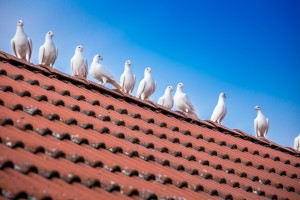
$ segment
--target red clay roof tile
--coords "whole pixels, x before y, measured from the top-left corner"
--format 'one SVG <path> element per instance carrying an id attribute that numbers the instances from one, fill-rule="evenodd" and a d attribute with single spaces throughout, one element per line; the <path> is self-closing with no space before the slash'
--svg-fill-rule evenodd
<path id="1" fill-rule="evenodd" d="M 136 198 L 153 199 L 162 198 L 211 199 L 217 198 L 232 199 L 280 199 L 285 198 L 300 199 L 300 165 L 299 152 L 278 145 L 268 140 L 259 139 L 239 130 L 233 130 L 208 120 L 195 120 L 179 112 L 171 111 L 151 102 L 143 101 L 117 91 L 108 89 L 92 82 L 86 83 L 54 69 L 50 71 L 14 57 L 4 52 L 0 52 L 0 177 L 0 197 L 13 198 L 64 199 L 72 198 L 83 199 L 119 199 Z"/>

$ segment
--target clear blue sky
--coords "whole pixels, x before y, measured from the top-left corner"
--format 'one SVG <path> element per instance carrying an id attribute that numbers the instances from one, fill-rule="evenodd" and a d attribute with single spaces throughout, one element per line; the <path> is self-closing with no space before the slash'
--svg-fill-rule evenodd
<path id="1" fill-rule="evenodd" d="M 190 0 L 182 1 L 169 0 L 153 1 L 125 0 L 95 1 L 58 0 L 44 1 L 11 1 L 0 0 L 0 49 L 7 52 L 12 53 L 10 42 L 15 33 L 16 24 L 19 19 L 23 19 L 25 32 L 33 40 L 33 53 L 31 62 L 38 63 L 38 48 L 43 44 L 46 32 L 51 30 L 55 34 L 54 41 L 59 50 L 59 55 L 54 67 L 66 73 L 71 73 L 70 60 L 74 53 L 75 47 L 80 44 L 85 48 L 84 54 L 87 58 L 90 65 L 95 54 L 100 53 L 104 59 L 103 63 L 118 80 L 123 70 L 125 60 L 130 59 L 133 63 L 132 68 L 137 77 L 137 85 L 143 77 L 143 72 L 146 67 L 150 66 L 158 87 L 151 100 L 156 101 L 163 93 L 167 85 L 172 85 L 175 89 L 179 82 L 184 82 L 184 90 L 189 96 L 202 119 L 209 119 L 216 104 L 220 92 L 225 92 L 227 96 L 228 113 L 223 123 L 230 128 L 240 129 L 254 135 L 253 121 L 256 116 L 255 106 L 259 104 L 270 121 L 270 126 L 268 138 L 275 142 L 285 146 L 292 146 L 294 138 L 300 133 L 300 123 L 299 119 L 300 103 L 300 1 L 267 0 L 247 1 L 213 1 Z"/>

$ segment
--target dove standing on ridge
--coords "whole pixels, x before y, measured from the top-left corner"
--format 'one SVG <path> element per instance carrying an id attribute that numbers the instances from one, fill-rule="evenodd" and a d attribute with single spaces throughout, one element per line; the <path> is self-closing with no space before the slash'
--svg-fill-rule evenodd
<path id="1" fill-rule="evenodd" d="M 140 81 L 137 92 L 136 97 L 139 98 L 143 100 L 149 100 L 151 96 L 155 91 L 156 87 L 156 83 L 153 79 L 151 75 L 151 71 L 152 71 L 150 67 L 147 67 L 144 72 L 144 78 Z"/>
<path id="2" fill-rule="evenodd" d="M 171 91 L 173 91 L 173 87 L 172 86 L 168 86 L 165 91 L 164 95 L 158 99 L 158 104 L 163 106 L 169 109 L 172 109 L 174 102 L 173 98 L 171 94 Z"/>
<path id="3" fill-rule="evenodd" d="M 269 128 L 269 122 L 268 118 L 265 117 L 262 112 L 260 107 L 259 106 L 255 106 L 255 110 L 259 111 L 257 112 L 257 116 L 254 120 L 254 126 L 257 138 L 258 137 L 262 137 L 266 138 L 267 133 Z"/>
<path id="4" fill-rule="evenodd" d="M 39 62 L 40 64 L 48 66 L 53 67 L 54 64 L 58 55 L 58 49 L 56 48 L 52 39 L 54 35 L 55 34 L 51 31 L 50 31 L 46 33 L 45 39 L 45 43 L 40 47 L 39 52 Z"/>
<path id="5" fill-rule="evenodd" d="M 122 91 L 126 93 L 131 95 L 135 85 L 136 81 L 136 76 L 134 75 L 133 74 L 131 70 L 131 64 L 132 64 L 130 60 L 127 60 L 125 63 L 124 67 L 124 71 L 122 75 L 120 77 L 120 86 L 122 87 Z"/>
<path id="6" fill-rule="evenodd" d="M 174 96 L 174 103 L 178 110 L 182 111 L 182 112 L 190 114 L 198 118 L 200 118 L 199 117 L 196 112 L 195 109 L 186 93 L 183 92 L 182 89 L 184 85 L 182 84 L 184 83 L 180 83 L 177 85 L 177 89 Z"/>
<path id="7" fill-rule="evenodd" d="M 218 122 L 216 123 L 221 124 L 221 122 L 224 118 L 227 112 L 227 108 L 225 103 L 226 95 L 225 93 L 220 93 L 218 102 L 213 112 L 211 117 L 211 121 Z"/>
<path id="8" fill-rule="evenodd" d="M 19 20 L 17 24 L 16 34 L 15 35 L 12 39 L 11 42 L 11 46 L 14 53 L 18 58 L 28 60 L 26 61 L 30 62 L 30 60 L 32 52 L 32 42 L 30 38 L 26 35 L 23 29 L 23 24 L 24 24 L 22 20 Z"/>
<path id="9" fill-rule="evenodd" d="M 80 45 L 76 47 L 74 56 L 71 59 L 71 65 L 72 71 L 74 76 L 78 76 L 80 78 L 84 78 L 86 79 L 88 72 L 88 64 L 86 58 L 82 55 L 82 51 L 84 50 L 83 46 Z"/>
<path id="10" fill-rule="evenodd" d="M 294 141 L 294 149 L 298 151 L 300 151 L 300 133 L 299 136 L 296 137 Z"/>
<path id="11" fill-rule="evenodd" d="M 120 90 L 122 89 L 120 85 L 116 82 L 114 78 L 105 68 L 105 67 L 100 64 L 99 61 L 104 59 L 98 54 L 94 56 L 93 61 L 91 65 L 90 71 L 89 71 L 93 78 L 94 78 L 100 82 L 103 86 L 107 83 L 109 83 L 113 85 L 116 88 Z"/>

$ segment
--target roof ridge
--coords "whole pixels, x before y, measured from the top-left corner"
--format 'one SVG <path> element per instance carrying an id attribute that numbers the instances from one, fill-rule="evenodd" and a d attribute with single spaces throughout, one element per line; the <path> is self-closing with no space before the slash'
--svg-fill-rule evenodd
<path id="1" fill-rule="evenodd" d="M 289 147 L 284 147 L 278 144 L 267 139 L 259 138 L 255 137 L 250 134 L 240 130 L 236 129 L 231 129 L 225 126 L 216 123 L 210 120 L 206 120 L 196 119 L 190 116 L 179 111 L 174 111 L 163 107 L 153 102 L 147 101 L 143 101 L 135 97 L 121 92 L 115 89 L 109 89 L 94 82 L 87 83 L 79 79 L 73 77 L 63 72 L 53 68 L 49 69 L 40 65 L 36 65 L 25 60 L 20 59 L 14 56 L 3 51 L 0 51 L 0 59 L 8 62 L 19 68 L 26 68 L 49 76 L 52 75 L 60 77 L 62 79 L 69 81 L 73 84 L 79 84 L 84 86 L 90 89 L 95 89 L 102 92 L 115 97 L 124 99 L 124 100 L 138 104 L 140 106 L 145 106 L 149 108 L 153 111 L 174 116 L 175 118 L 186 121 L 186 122 L 196 124 L 200 126 L 205 128 L 217 130 L 224 134 L 229 134 L 234 137 L 238 137 L 245 140 L 248 140 L 257 144 L 287 153 L 300 158 L 300 152 L 293 149 Z"/>

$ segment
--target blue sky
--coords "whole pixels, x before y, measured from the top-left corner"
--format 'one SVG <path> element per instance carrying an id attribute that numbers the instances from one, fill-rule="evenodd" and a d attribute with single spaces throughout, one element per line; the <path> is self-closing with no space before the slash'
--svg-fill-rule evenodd
<path id="1" fill-rule="evenodd" d="M 33 42 L 33 54 L 31 60 L 34 64 L 38 62 L 38 48 L 43 44 L 46 32 L 51 30 L 55 34 L 54 41 L 59 50 L 59 55 L 54 67 L 66 73 L 71 73 L 70 60 L 74 53 L 75 47 L 80 44 L 84 46 L 84 53 L 90 65 L 95 54 L 100 53 L 104 59 L 103 63 L 118 80 L 123 70 L 125 60 L 129 59 L 133 62 L 132 67 L 133 71 L 137 76 L 137 85 L 143 77 L 143 72 L 146 67 L 151 66 L 153 76 L 157 83 L 157 89 L 151 99 L 156 102 L 167 86 L 172 85 L 175 89 L 179 82 L 184 82 L 184 91 L 188 94 L 198 113 L 202 119 L 209 119 L 216 104 L 220 92 L 226 92 L 228 110 L 227 115 L 223 122 L 227 127 L 240 129 L 254 135 L 253 121 L 256 116 L 255 106 L 260 104 L 264 113 L 270 120 L 269 139 L 284 146 L 292 146 L 294 138 L 300 133 L 300 123 L 298 118 L 300 111 L 300 1 L 263 0 L 257 1 L 213 1 L 190 0 L 184 1 L 165 0 L 157 1 L 121 0 L 99 1 L 56 0 L 50 1 L 8 1 L 0 0 L 0 49 L 12 54 L 10 42 L 15 33 L 16 24 L 19 19 L 24 20 L 24 30 Z"/>

